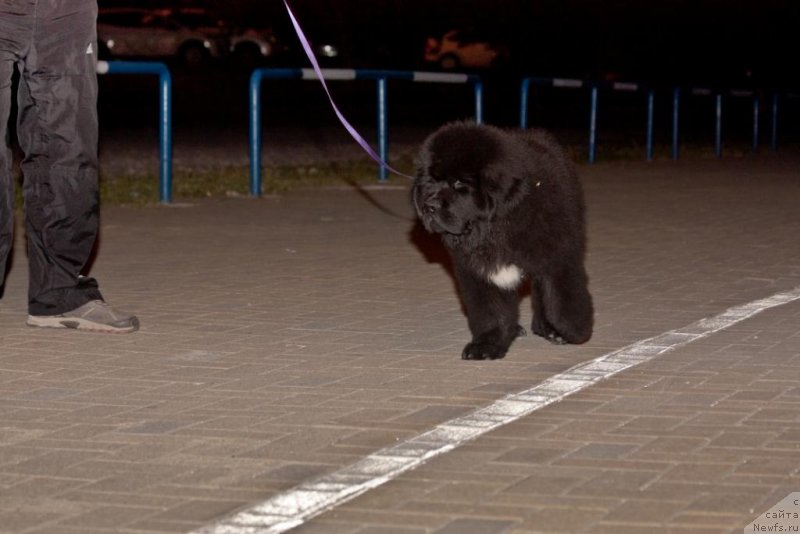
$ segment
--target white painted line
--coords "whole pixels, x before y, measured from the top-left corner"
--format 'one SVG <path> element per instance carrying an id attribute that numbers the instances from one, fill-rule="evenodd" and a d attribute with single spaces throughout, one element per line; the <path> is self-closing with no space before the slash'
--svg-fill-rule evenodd
<path id="1" fill-rule="evenodd" d="M 465 83 L 469 80 L 468 75 L 457 73 L 439 73 L 431 72 L 415 71 L 413 74 L 413 81 L 416 82 L 450 83 Z"/>
<path id="2" fill-rule="evenodd" d="M 327 80 L 356 80 L 356 71 L 351 69 L 321 69 L 322 76 Z M 307 80 L 317 80 L 318 77 L 315 71 L 312 69 L 303 68 L 305 69 L 301 69 L 302 73 L 302 79 Z"/>
<path id="3" fill-rule="evenodd" d="M 566 79 L 554 78 L 552 82 L 553 87 L 576 88 L 583 87 L 583 81 L 576 79 Z"/>
<path id="4" fill-rule="evenodd" d="M 443 423 L 427 432 L 393 446 L 378 451 L 347 467 L 301 484 L 260 504 L 231 516 L 215 524 L 196 530 L 194 534 L 277 534 L 294 528 L 323 513 L 422 465 L 429 460 L 452 450 L 499 427 L 504 426 L 625 370 L 651 360 L 664 353 L 676 349 L 730 327 L 763 311 L 800 299 L 800 285 L 790 291 L 728 309 L 723 313 L 635 343 L 574 367 L 527 390 L 507 396 L 469 414 Z"/>
<path id="5" fill-rule="evenodd" d="M 619 82 L 614 82 L 612 86 L 614 90 L 621 91 L 638 91 L 639 87 L 637 83 Z"/>

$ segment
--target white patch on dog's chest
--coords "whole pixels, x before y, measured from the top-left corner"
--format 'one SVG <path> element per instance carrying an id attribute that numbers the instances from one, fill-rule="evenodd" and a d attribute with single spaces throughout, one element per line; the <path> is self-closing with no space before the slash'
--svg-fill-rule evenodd
<path id="1" fill-rule="evenodd" d="M 515 265 L 511 264 L 511 265 L 500 266 L 493 272 L 488 274 L 488 280 L 497 286 L 503 289 L 515 289 L 521 282 L 523 273 L 521 269 Z"/>

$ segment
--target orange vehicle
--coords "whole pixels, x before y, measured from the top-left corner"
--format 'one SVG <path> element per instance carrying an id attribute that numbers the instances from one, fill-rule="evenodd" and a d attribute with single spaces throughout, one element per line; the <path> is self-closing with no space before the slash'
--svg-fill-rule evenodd
<path id="1" fill-rule="evenodd" d="M 435 65 L 444 70 L 453 70 L 461 68 L 470 69 L 485 69 L 497 66 L 508 59 L 509 51 L 506 45 L 495 41 L 478 31 L 470 28 L 450 30 L 440 37 L 429 37 L 426 42 L 424 57 L 426 63 Z"/>

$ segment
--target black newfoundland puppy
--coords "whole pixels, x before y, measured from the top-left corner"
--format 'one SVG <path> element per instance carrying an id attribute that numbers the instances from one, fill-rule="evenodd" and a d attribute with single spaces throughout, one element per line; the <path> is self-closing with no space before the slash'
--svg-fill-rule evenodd
<path id="1" fill-rule="evenodd" d="M 533 305 L 533 332 L 556 344 L 585 342 L 592 336 L 593 306 L 584 265 L 586 239 L 582 190 L 574 168 L 554 139 L 543 131 L 507 132 L 494 127 L 465 122 L 445 125 L 425 141 L 417 160 L 417 175 L 411 192 L 415 209 L 427 231 L 440 235 L 451 256 L 473 339 L 463 349 L 462 358 L 470 360 L 497 359 L 504 357 L 512 341 L 526 332 L 519 325 L 520 286 L 524 279 L 530 279 Z"/>

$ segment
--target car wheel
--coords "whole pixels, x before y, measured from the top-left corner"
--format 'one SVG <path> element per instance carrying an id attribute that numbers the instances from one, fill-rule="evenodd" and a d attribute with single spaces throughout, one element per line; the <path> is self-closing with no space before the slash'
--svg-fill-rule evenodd
<path id="1" fill-rule="evenodd" d="M 454 70 L 460 68 L 460 62 L 457 56 L 453 54 L 446 54 L 439 59 L 439 67 L 443 70 Z"/>
<path id="2" fill-rule="evenodd" d="M 183 63 L 189 66 L 197 66 L 205 64 L 209 58 L 209 54 L 205 47 L 204 47 L 199 43 L 187 43 L 180 49 L 180 58 Z"/>

